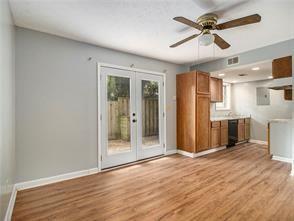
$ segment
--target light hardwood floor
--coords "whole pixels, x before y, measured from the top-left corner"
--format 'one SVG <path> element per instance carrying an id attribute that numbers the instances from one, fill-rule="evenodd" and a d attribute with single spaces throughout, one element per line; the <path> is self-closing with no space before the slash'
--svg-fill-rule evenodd
<path id="1" fill-rule="evenodd" d="M 289 220 L 294 220 L 294 177 L 289 176 L 290 170 L 290 164 L 270 160 L 266 148 L 256 144 L 243 144 L 243 145 L 198 158 L 194 159 L 178 155 L 174 155 L 132 166 L 107 172 L 18 192 L 12 220 L 68 220 L 72 221 L 79 220 L 85 221 L 92 220 L 178 220 L 182 221 L 193 220 L 274 220 L 278 221 Z"/>

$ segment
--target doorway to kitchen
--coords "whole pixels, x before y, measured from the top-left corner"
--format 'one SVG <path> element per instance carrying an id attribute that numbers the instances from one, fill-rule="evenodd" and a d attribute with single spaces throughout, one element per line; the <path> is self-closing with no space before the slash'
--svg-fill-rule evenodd
<path id="1" fill-rule="evenodd" d="M 162 74 L 150 73 L 141 70 L 112 66 L 101 65 L 99 68 L 99 95 L 100 125 L 99 129 L 100 139 L 100 163 L 101 169 L 113 167 L 164 154 L 164 77 Z"/>

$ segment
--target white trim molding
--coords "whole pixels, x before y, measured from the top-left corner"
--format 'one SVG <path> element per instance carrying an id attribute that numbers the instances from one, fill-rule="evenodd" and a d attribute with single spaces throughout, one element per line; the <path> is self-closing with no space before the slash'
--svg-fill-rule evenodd
<path id="1" fill-rule="evenodd" d="M 194 153 L 194 158 L 198 157 L 212 153 L 222 150 L 226 149 L 226 146 L 222 146 L 220 147 L 219 147 L 211 149 L 197 153 Z"/>
<path id="2" fill-rule="evenodd" d="M 97 118 L 98 136 L 98 157 L 97 155 L 98 163 L 98 171 L 102 171 L 102 164 L 101 160 L 102 154 L 102 136 L 101 132 L 102 130 L 101 125 L 102 121 L 101 98 L 101 78 L 100 80 L 101 74 L 101 68 L 104 67 L 113 68 L 117 69 L 130 71 L 135 72 L 145 73 L 155 75 L 162 76 L 163 78 L 163 111 L 164 115 L 163 120 L 163 138 L 164 150 L 163 154 L 166 155 L 170 155 L 166 152 L 168 152 L 166 145 L 167 138 L 166 133 L 167 128 L 166 105 L 166 73 L 153 71 L 131 67 L 128 67 L 116 65 L 105 63 L 98 62 L 96 63 L 97 79 L 97 112 L 98 120 Z"/>
<path id="3" fill-rule="evenodd" d="M 186 151 L 180 150 L 178 148 L 177 153 L 188 157 L 195 158 L 205 155 L 215 152 L 226 149 L 226 146 L 223 146 L 219 147 L 211 149 L 197 153 L 191 153 Z"/>
<path id="4" fill-rule="evenodd" d="M 249 141 L 250 143 L 254 143 L 262 145 L 268 145 L 268 142 L 266 141 L 258 140 L 250 139 Z"/>
<path id="5" fill-rule="evenodd" d="M 287 158 L 278 156 L 272 156 L 272 160 L 274 160 L 288 163 L 292 163 L 292 159 L 291 158 Z"/>
<path id="6" fill-rule="evenodd" d="M 8 206 L 6 212 L 5 216 L 4 221 L 9 221 L 11 220 L 14 207 L 17 193 L 16 185 L 13 185 L 13 187 L 10 198 Z"/>
<path id="7" fill-rule="evenodd" d="M 176 154 L 177 153 L 177 149 L 168 149 L 167 151 L 166 149 L 165 155 L 169 155 Z"/>
<path id="8" fill-rule="evenodd" d="M 178 148 L 177 152 L 178 154 L 189 157 L 194 158 L 194 154 L 186 151 L 180 150 Z"/>
<path id="9" fill-rule="evenodd" d="M 45 185 L 63 181 L 67 180 L 81 177 L 89 175 L 98 173 L 99 172 L 98 168 L 94 168 L 90 169 L 84 170 L 68 173 L 50 177 L 42 178 L 34 180 L 23 182 L 15 184 L 17 191 Z"/>

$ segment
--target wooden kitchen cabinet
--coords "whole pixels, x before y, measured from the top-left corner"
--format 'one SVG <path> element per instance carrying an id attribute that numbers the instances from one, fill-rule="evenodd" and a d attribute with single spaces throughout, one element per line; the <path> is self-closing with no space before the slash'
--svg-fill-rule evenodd
<path id="1" fill-rule="evenodd" d="M 223 80 L 221 79 L 216 78 L 212 77 L 210 79 L 210 90 L 211 98 L 211 102 L 222 102 L 223 100 Z"/>
<path id="2" fill-rule="evenodd" d="M 197 141 L 196 152 L 198 152 L 209 149 L 210 145 L 209 139 L 210 135 L 210 96 L 208 95 L 197 95 L 196 108 L 196 121 L 197 133 L 196 137 Z"/>
<path id="3" fill-rule="evenodd" d="M 245 140 L 249 140 L 250 138 L 250 118 L 246 118 L 245 121 L 245 138 L 244 136 Z"/>
<path id="4" fill-rule="evenodd" d="M 219 147 L 220 146 L 221 136 L 220 138 L 221 132 L 220 126 L 219 128 L 211 128 L 211 148 Z"/>
<path id="5" fill-rule="evenodd" d="M 272 62 L 272 75 L 274 79 L 278 78 L 291 77 L 292 75 L 292 56 L 286 56 L 288 57 L 277 58 L 279 59 L 274 59 Z"/>
<path id="6" fill-rule="evenodd" d="M 284 89 L 284 99 L 287 100 L 292 100 L 292 89 Z"/>
<path id="7" fill-rule="evenodd" d="M 177 105 L 177 148 L 181 150 L 189 152 L 194 153 L 209 149 L 210 145 L 210 83 L 209 85 L 210 78 L 209 74 L 202 72 L 194 71 L 186 73 L 176 75 Z"/>
<path id="8" fill-rule="evenodd" d="M 238 120 L 238 142 L 244 141 L 245 139 L 245 123 L 243 118 L 242 120 Z"/>
<path id="9" fill-rule="evenodd" d="M 196 86 L 197 94 L 203 94 L 210 95 L 210 75 L 208 73 L 197 71 L 196 80 L 197 88 Z"/>
<path id="10" fill-rule="evenodd" d="M 210 137 L 211 135 L 210 146 L 211 148 L 215 148 L 220 146 L 224 146 L 228 144 L 228 120 L 224 120 L 222 121 L 212 121 L 211 124 L 211 128 Z"/>
<path id="11" fill-rule="evenodd" d="M 223 120 L 225 121 L 221 121 L 220 138 L 221 136 L 220 141 L 220 146 L 224 146 L 228 145 L 228 120 Z"/>

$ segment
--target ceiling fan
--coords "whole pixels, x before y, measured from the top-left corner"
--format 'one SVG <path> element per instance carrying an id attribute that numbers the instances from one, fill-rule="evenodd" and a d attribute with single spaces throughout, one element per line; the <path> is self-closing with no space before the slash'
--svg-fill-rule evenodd
<path id="1" fill-rule="evenodd" d="M 175 17 L 174 20 L 194 28 L 202 32 L 198 33 L 200 34 L 195 34 L 184 39 L 170 46 L 172 48 L 176 47 L 182 44 L 199 36 L 199 41 L 200 45 L 207 46 L 213 43 L 217 45 L 222 49 L 226 49 L 230 47 L 230 44 L 228 43 L 216 33 L 211 34 L 211 30 L 222 30 L 231 28 L 250 24 L 257 23 L 261 21 L 261 15 L 255 14 L 225 22 L 226 23 L 217 24 L 218 16 L 213 13 L 209 13 L 203 15 L 198 18 L 196 22 L 195 22 L 183 17 Z"/>

